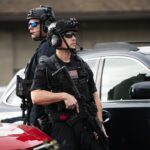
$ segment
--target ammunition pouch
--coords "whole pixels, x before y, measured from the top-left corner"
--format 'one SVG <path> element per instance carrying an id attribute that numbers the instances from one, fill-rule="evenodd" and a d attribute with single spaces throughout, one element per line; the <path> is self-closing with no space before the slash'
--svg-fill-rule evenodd
<path id="1" fill-rule="evenodd" d="M 16 92 L 16 95 L 19 97 L 24 99 L 25 98 L 29 99 L 30 97 L 30 89 L 32 82 L 32 80 L 29 80 L 23 79 L 18 75 L 17 76 Z"/>

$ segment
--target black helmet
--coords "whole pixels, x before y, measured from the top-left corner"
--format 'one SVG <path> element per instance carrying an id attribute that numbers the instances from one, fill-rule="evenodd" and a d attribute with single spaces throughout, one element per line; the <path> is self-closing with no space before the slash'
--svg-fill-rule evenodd
<path id="1" fill-rule="evenodd" d="M 62 35 L 63 34 L 69 31 L 73 31 L 77 32 L 78 28 L 78 22 L 76 18 L 68 18 L 70 19 L 65 19 L 59 20 L 56 24 L 56 28 L 55 26 L 56 32 L 57 32 Z"/>
<path id="2" fill-rule="evenodd" d="M 41 7 L 31 9 L 28 13 L 27 16 L 27 20 L 29 21 L 31 19 L 39 19 L 40 21 L 45 23 L 47 21 L 54 22 L 55 20 L 55 16 L 54 12 L 51 7 L 47 7 L 39 6 Z"/>
<path id="3" fill-rule="evenodd" d="M 56 48 L 60 46 L 62 41 L 63 39 L 64 41 L 63 34 L 69 31 L 72 31 L 77 32 L 78 30 L 78 20 L 77 22 L 76 18 L 70 18 L 68 19 L 64 19 L 57 21 L 54 25 L 50 25 L 48 29 L 48 40 L 51 46 Z"/>

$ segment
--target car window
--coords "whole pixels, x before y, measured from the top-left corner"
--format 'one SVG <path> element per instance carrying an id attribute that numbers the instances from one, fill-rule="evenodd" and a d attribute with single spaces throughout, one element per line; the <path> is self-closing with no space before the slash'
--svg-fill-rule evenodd
<path id="1" fill-rule="evenodd" d="M 10 105 L 16 106 L 20 106 L 22 101 L 22 99 L 16 95 L 16 89 L 14 90 L 13 91 L 7 98 L 6 102 Z"/>
<path id="2" fill-rule="evenodd" d="M 91 69 L 94 75 L 94 80 L 96 77 L 97 71 L 99 59 L 97 58 L 98 59 L 94 59 L 86 60 L 86 61 Z"/>
<path id="3" fill-rule="evenodd" d="M 150 72 L 143 64 L 138 61 L 137 60 L 126 57 L 117 58 L 113 57 L 111 58 L 106 58 L 105 60 L 102 78 L 101 95 L 101 97 L 102 101 L 113 100 L 127 100 L 131 99 L 129 93 L 130 86 L 135 83 L 143 81 L 150 81 Z"/>
<path id="4" fill-rule="evenodd" d="M 86 61 L 90 67 L 93 73 L 96 72 L 96 67 L 97 69 L 96 63 L 97 59 L 91 59 L 93 60 L 88 60 Z"/>

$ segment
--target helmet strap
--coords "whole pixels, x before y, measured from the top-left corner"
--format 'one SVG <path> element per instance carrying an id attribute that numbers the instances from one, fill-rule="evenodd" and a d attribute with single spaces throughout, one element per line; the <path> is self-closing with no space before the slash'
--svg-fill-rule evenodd
<path id="1" fill-rule="evenodd" d="M 42 37 L 43 25 L 41 21 L 40 22 L 40 32 L 39 37 L 38 37 L 34 39 L 36 41 L 40 41 L 44 39 L 43 35 Z"/>
<path id="2" fill-rule="evenodd" d="M 41 21 L 40 22 L 40 34 L 39 38 L 42 39 L 42 35 L 43 25 Z"/>

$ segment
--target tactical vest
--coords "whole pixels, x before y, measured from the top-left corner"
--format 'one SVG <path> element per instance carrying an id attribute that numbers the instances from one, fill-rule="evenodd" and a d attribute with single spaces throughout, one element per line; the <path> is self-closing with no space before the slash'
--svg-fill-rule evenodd
<path id="1" fill-rule="evenodd" d="M 90 94 L 89 88 L 87 83 L 89 79 L 89 76 L 87 70 L 88 65 L 85 63 L 84 62 L 79 56 L 75 55 L 74 57 L 76 64 L 76 65 L 71 68 L 69 68 L 69 71 L 76 70 L 77 70 L 78 76 L 78 78 L 72 78 L 73 81 L 78 89 L 80 93 L 80 94 L 84 96 L 86 101 L 88 102 L 91 101 L 92 94 Z M 61 84 L 59 83 L 57 78 L 53 78 L 52 75 L 55 72 L 60 68 L 62 67 L 59 63 L 59 62 L 55 55 L 53 55 L 47 60 L 42 63 L 45 63 L 47 67 L 46 69 L 47 75 L 47 79 L 50 89 L 50 91 L 54 92 L 66 92 L 70 94 L 72 94 L 69 90 L 70 90 L 69 85 L 68 85 L 67 84 L 65 89 L 67 89 L 66 91 L 65 91 L 61 88 Z M 59 102 L 52 104 L 46 106 L 46 111 L 47 113 L 52 112 L 60 112 L 69 111 L 71 110 L 66 110 L 64 102 L 62 101 L 63 102 Z M 62 81 L 64 80 L 66 79 L 62 79 Z"/>

